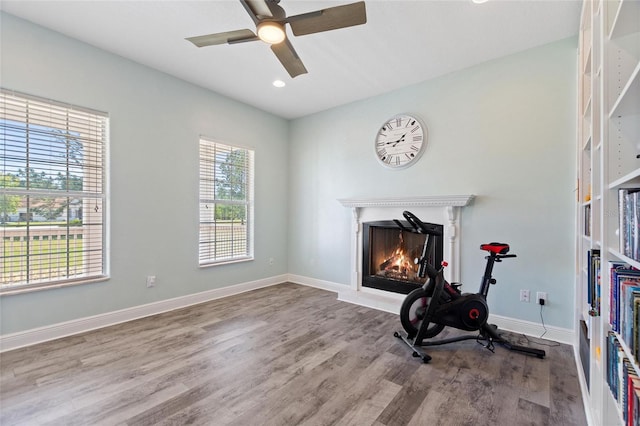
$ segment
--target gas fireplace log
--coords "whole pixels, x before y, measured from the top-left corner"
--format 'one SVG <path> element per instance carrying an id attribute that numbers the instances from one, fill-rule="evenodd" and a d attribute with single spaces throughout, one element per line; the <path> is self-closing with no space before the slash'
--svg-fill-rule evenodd
<path id="1" fill-rule="evenodd" d="M 393 258 L 389 258 L 391 259 L 388 259 L 381 264 L 380 264 L 379 268 L 380 270 L 384 270 L 387 269 L 388 266 L 392 264 L 393 260 Z"/>

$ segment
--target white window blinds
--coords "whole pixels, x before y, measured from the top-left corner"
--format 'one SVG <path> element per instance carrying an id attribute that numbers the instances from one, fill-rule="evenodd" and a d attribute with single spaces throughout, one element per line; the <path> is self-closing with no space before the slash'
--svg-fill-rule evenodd
<path id="1" fill-rule="evenodd" d="M 20 287 L 99 278 L 106 276 L 106 225 L 105 156 L 108 120 L 106 114 L 25 95 L 1 89 L 0 96 L 0 233 L 2 240 L 0 255 L 0 289 L 4 291 Z"/>
<path id="2" fill-rule="evenodd" d="M 200 143 L 199 209 L 200 213 L 199 252 L 199 263 L 202 265 L 241 260 L 253 259 L 253 171 L 254 151 L 201 138 Z"/>

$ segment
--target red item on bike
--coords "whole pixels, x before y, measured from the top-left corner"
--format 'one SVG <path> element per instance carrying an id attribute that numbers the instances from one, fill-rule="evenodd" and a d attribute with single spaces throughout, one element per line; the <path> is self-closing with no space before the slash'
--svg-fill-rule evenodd
<path id="1" fill-rule="evenodd" d="M 497 254 L 504 254 L 508 253 L 510 248 L 508 244 L 504 243 L 500 243 L 492 242 L 493 243 L 483 244 L 479 247 L 483 250 L 491 252 Z"/>

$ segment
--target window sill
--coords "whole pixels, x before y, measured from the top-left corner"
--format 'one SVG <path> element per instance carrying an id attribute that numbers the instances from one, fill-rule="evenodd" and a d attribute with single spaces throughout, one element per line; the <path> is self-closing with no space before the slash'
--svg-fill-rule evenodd
<path id="1" fill-rule="evenodd" d="M 109 280 L 108 276 L 94 278 L 60 282 L 55 284 L 47 283 L 28 285 L 22 285 L 14 287 L 8 287 L 0 289 L 0 297 L 22 294 L 39 291 L 55 289 L 100 282 L 104 282 Z"/>
<path id="2" fill-rule="evenodd" d="M 205 268 L 223 265 L 238 263 L 253 261 L 255 257 L 251 256 L 246 257 L 233 259 L 230 259 L 217 261 L 213 261 L 199 264 L 200 269 L 201 268 Z"/>

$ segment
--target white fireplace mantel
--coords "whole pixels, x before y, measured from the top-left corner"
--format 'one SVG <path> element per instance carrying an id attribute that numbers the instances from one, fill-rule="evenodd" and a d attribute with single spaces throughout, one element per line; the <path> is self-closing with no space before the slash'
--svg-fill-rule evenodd
<path id="1" fill-rule="evenodd" d="M 399 307 L 405 295 L 381 291 L 361 286 L 362 280 L 362 223 L 369 221 L 401 219 L 403 210 L 409 210 L 424 222 L 439 223 L 444 224 L 444 259 L 451 263 L 445 272 L 446 278 L 451 282 L 458 281 L 460 268 L 459 264 L 460 250 L 460 209 L 471 204 L 475 195 L 443 195 L 436 196 L 393 197 L 383 198 L 351 198 L 338 200 L 343 206 L 352 209 L 352 223 L 353 237 L 351 241 L 351 280 L 350 287 L 347 291 L 339 292 L 339 299 L 398 313 Z"/>
<path id="2" fill-rule="evenodd" d="M 423 196 L 411 197 L 389 198 L 365 198 L 343 199 L 338 200 L 343 206 L 351 208 L 376 207 L 464 207 L 471 203 L 475 196 L 473 195 L 445 195 L 441 196 Z"/>

